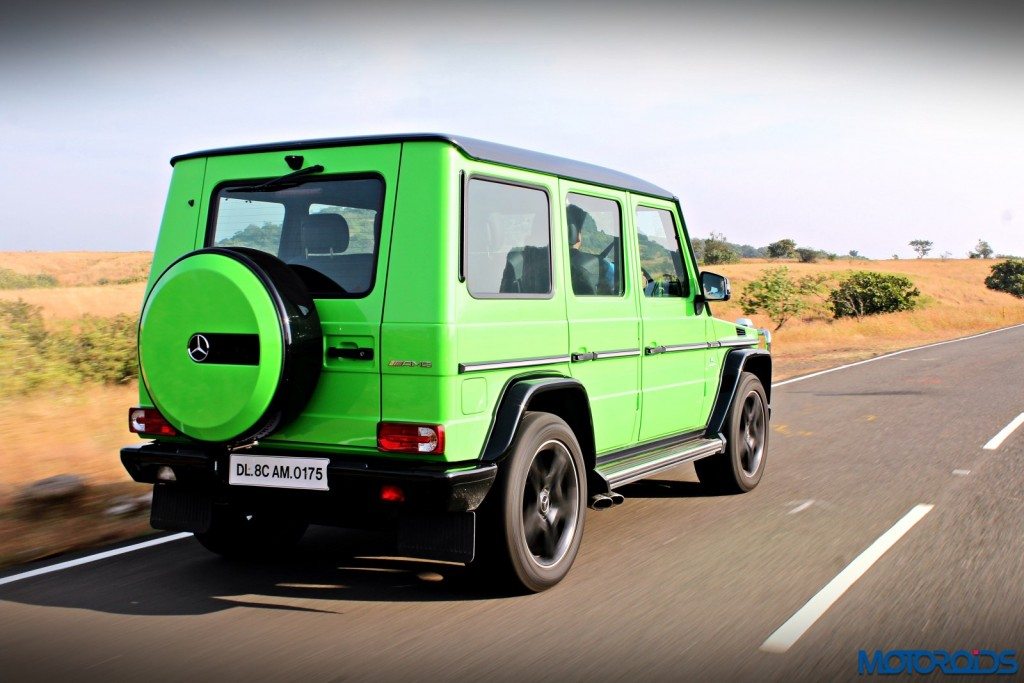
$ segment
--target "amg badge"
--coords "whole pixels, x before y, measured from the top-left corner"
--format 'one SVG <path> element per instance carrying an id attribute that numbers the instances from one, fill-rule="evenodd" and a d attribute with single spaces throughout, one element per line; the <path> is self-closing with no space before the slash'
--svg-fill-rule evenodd
<path id="1" fill-rule="evenodd" d="M 388 364 L 391 367 L 409 367 L 432 368 L 432 362 L 426 361 L 391 360 Z"/>

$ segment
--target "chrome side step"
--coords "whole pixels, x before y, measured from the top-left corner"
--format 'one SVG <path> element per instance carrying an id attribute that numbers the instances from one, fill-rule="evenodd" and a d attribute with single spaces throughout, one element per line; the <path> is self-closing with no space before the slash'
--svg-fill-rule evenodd
<path id="1" fill-rule="evenodd" d="M 608 463 L 597 467 L 596 472 L 608 482 L 609 488 L 615 488 L 672 468 L 680 464 L 723 452 L 725 448 L 725 440 L 720 436 L 712 439 L 701 438 L 682 444 L 677 444 Z"/>

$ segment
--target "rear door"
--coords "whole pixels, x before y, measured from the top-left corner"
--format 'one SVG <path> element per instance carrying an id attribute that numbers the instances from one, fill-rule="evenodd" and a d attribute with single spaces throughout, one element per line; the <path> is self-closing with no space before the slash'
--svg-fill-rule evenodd
<path id="1" fill-rule="evenodd" d="M 625 193 L 563 180 L 559 184 L 562 204 L 560 235 L 565 246 L 563 268 L 571 357 L 570 371 L 585 387 L 589 398 L 598 453 L 624 447 L 633 442 L 639 417 L 640 326 L 635 277 L 627 277 L 630 273 L 623 232 L 630 203 Z"/>
<path id="2" fill-rule="evenodd" d="M 697 293 L 695 269 L 680 241 L 681 222 L 674 205 L 668 201 L 632 196 L 631 216 L 634 224 L 633 246 L 636 250 L 639 267 L 642 357 L 641 362 L 641 409 L 640 440 L 648 440 L 697 429 L 704 427 L 705 371 L 707 352 L 706 316 L 696 314 L 694 300 Z"/>
<path id="3" fill-rule="evenodd" d="M 386 267 L 400 158 L 400 145 L 394 144 L 214 157 L 208 158 L 201 226 L 196 246 L 244 246 L 271 252 L 293 267 L 313 294 L 321 321 L 326 345 L 323 370 L 317 389 L 302 415 L 266 442 L 310 448 L 340 446 L 376 452 L 376 425 L 380 418 L 380 335 Z M 256 184 L 291 173 L 285 155 L 301 155 L 304 168 L 319 164 L 325 170 L 267 188 L 253 189 Z"/>

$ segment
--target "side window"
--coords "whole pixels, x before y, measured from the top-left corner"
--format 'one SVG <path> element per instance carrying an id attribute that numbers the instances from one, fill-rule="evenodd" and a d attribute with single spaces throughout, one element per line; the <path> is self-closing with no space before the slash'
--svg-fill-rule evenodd
<path id="1" fill-rule="evenodd" d="M 684 297 L 689 295 L 689 287 L 682 259 L 680 245 L 672 214 L 666 210 L 641 206 L 637 208 L 636 221 L 639 243 L 639 250 L 643 279 L 643 291 L 645 297 Z"/>
<path id="2" fill-rule="evenodd" d="M 550 213 L 547 193 L 542 190 L 478 179 L 470 179 L 466 195 L 465 256 L 465 273 L 469 292 L 476 298 L 510 297 L 521 298 L 546 298 L 551 294 Z"/>
<path id="3" fill-rule="evenodd" d="M 578 296 L 599 295 L 621 296 L 624 291 L 622 261 L 621 226 L 621 214 L 618 202 L 577 194 L 569 194 L 566 199 L 567 209 L 567 226 L 570 261 L 570 273 L 573 292 Z"/>

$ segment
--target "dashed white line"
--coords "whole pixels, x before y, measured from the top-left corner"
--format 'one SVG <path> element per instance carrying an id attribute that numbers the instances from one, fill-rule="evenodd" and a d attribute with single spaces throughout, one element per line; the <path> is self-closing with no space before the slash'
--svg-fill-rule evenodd
<path id="1" fill-rule="evenodd" d="M 960 476 L 966 476 L 970 474 L 970 470 L 962 469 L 953 469 L 952 474 Z"/>
<path id="2" fill-rule="evenodd" d="M 773 653 L 784 653 L 883 555 L 890 548 L 932 509 L 932 505 L 921 504 L 914 507 L 892 527 L 866 549 L 764 642 L 759 648 L 763 651 Z"/>
<path id="3" fill-rule="evenodd" d="M 1022 413 L 1015 418 L 982 447 L 986 450 L 995 450 L 1018 428 L 1024 423 L 1024 413 Z"/>
<path id="4" fill-rule="evenodd" d="M 119 555 L 150 547 L 183 539 L 194 535 L 190 533 L 178 533 L 119 548 L 98 553 L 73 560 L 63 562 L 5 577 L 0 579 L 0 586 L 18 581 L 94 562 Z"/>
<path id="5" fill-rule="evenodd" d="M 800 512 L 810 507 L 815 501 L 813 500 L 807 500 L 802 503 L 796 507 L 794 509 L 790 510 L 788 514 L 795 514 Z"/>

